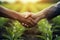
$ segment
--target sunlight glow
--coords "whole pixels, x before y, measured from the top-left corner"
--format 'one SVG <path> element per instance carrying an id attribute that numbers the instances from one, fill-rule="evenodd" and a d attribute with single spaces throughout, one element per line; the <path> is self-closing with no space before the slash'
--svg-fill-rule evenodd
<path id="1" fill-rule="evenodd" d="M 5 1 L 11 3 L 13 3 L 17 0 L 0 0 L 0 1 L 4 2 Z"/>
<path id="2" fill-rule="evenodd" d="M 4 1 L 11 3 L 13 3 L 17 1 L 19 2 L 19 1 L 23 3 L 35 3 L 42 0 L 0 0 L 1 1 L 3 2 Z"/>
<path id="3" fill-rule="evenodd" d="M 23 3 L 35 3 L 41 0 L 19 0 Z"/>
<path id="4" fill-rule="evenodd" d="M 12 3 L 16 1 L 17 0 L 6 0 L 7 2 Z"/>

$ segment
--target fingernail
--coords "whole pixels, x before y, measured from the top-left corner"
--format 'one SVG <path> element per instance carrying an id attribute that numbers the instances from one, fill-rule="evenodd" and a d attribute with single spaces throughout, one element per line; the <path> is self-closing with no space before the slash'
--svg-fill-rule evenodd
<path id="1" fill-rule="evenodd" d="M 24 23 L 21 24 L 24 25 Z"/>
<path id="2" fill-rule="evenodd" d="M 28 25 L 26 24 L 25 24 L 26 26 Z"/>

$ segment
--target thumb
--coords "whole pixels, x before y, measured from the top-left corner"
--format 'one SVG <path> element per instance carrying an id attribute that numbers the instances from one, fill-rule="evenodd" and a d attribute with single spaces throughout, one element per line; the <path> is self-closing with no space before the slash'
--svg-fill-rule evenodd
<path id="1" fill-rule="evenodd" d="M 27 13 L 26 15 L 25 13 L 25 18 L 31 17 L 32 14 L 31 13 Z"/>

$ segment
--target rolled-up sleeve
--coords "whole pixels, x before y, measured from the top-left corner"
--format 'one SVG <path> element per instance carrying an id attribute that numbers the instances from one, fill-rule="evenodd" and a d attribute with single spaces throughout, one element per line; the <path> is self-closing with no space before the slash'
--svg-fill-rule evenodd
<path id="1" fill-rule="evenodd" d="M 59 2 L 57 3 L 56 3 L 55 7 L 57 8 L 55 12 L 56 13 L 59 15 L 60 15 L 60 2 Z"/>
<path id="2" fill-rule="evenodd" d="M 53 5 L 47 9 L 49 11 L 46 11 L 46 17 L 49 21 L 50 20 L 55 17 L 59 15 L 60 15 L 60 2 L 57 3 Z"/>

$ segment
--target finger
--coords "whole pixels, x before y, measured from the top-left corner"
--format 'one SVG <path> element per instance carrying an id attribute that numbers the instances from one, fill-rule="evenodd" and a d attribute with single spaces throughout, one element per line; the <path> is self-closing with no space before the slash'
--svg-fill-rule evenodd
<path id="1" fill-rule="evenodd" d="M 30 23 L 29 23 L 24 26 L 28 28 L 32 27 Z"/>
<path id="2" fill-rule="evenodd" d="M 25 23 L 27 24 L 23 25 L 28 28 L 32 27 L 33 25 L 32 26 L 31 21 L 29 21 Z"/>
<path id="3" fill-rule="evenodd" d="M 29 27 L 27 26 L 29 25 L 25 24 L 26 27 Z"/>
<path id="4" fill-rule="evenodd" d="M 32 24 L 31 20 L 29 20 L 27 25 L 32 26 L 33 26 L 33 22 Z"/>
<path id="5" fill-rule="evenodd" d="M 20 24 L 22 24 L 22 25 L 29 28 L 31 25 L 29 21 L 26 22 Z"/>
<path id="6" fill-rule="evenodd" d="M 22 25 L 26 27 L 27 27 L 28 24 L 28 27 L 33 27 L 35 25 L 34 20 L 33 22 L 31 18 L 29 18 L 23 21 L 21 22 L 23 22 Z M 26 26 L 26 24 L 27 24 L 27 25 Z"/>
<path id="7" fill-rule="evenodd" d="M 23 25 L 27 25 L 25 23 L 21 23 Z"/>
<path id="8" fill-rule="evenodd" d="M 36 19 L 36 17 L 34 13 L 33 15 L 32 13 L 31 18 Z"/>
<path id="9" fill-rule="evenodd" d="M 26 26 L 26 24 L 22 23 L 23 26 Z"/>
<path id="10" fill-rule="evenodd" d="M 25 25 L 28 29 L 29 26 L 26 24 Z"/>
<path id="11" fill-rule="evenodd" d="M 24 25 L 27 29 L 28 28 L 30 27 L 26 24 L 23 24 L 23 27 Z"/>
<path id="12" fill-rule="evenodd" d="M 26 20 L 28 17 L 32 17 L 30 16 L 33 14 L 29 13 L 25 15 Z"/>
<path id="13" fill-rule="evenodd" d="M 28 25 L 23 23 L 22 24 L 23 26 L 28 27 Z"/>
<path id="14" fill-rule="evenodd" d="M 24 25 L 24 23 L 21 24 Z"/>
<path id="15" fill-rule="evenodd" d="M 28 27 L 28 25 L 24 23 L 22 23 L 23 26 Z"/>
<path id="16" fill-rule="evenodd" d="M 25 22 L 23 26 L 27 27 L 25 28 L 30 28 L 34 26 L 36 24 L 34 24 L 30 21 L 26 21 L 28 22 Z"/>
<path id="17" fill-rule="evenodd" d="M 36 21 L 29 17 L 28 19 L 30 20 L 30 24 L 34 26 L 35 24 L 36 26 Z"/>

